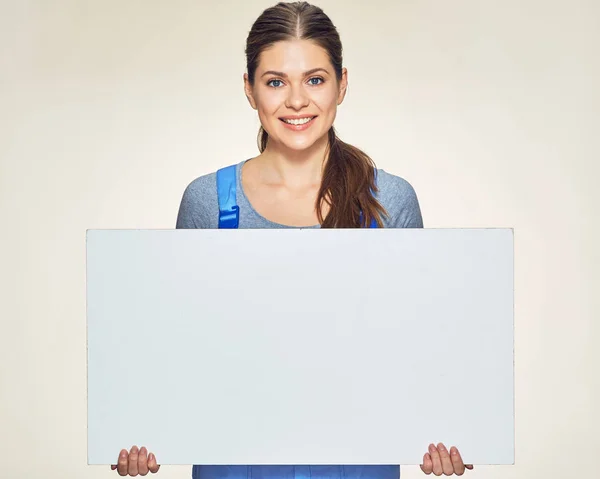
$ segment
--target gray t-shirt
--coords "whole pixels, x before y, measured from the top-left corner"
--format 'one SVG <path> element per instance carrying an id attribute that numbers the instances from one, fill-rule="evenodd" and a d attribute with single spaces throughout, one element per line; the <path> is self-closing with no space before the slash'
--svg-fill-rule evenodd
<path id="1" fill-rule="evenodd" d="M 389 217 L 384 219 L 384 228 L 423 228 L 423 223 L 419 203 L 414 189 L 409 182 L 402 178 L 378 168 L 377 173 L 377 183 L 379 190 L 376 197 L 387 212 Z M 216 171 L 194 179 L 186 188 L 181 201 L 176 224 L 176 229 L 218 229 L 219 211 L 216 184 Z M 244 160 L 236 165 L 237 203 L 240 209 L 239 214 L 239 229 L 248 228 L 252 229 L 265 228 L 294 228 L 292 227 L 272 222 L 262 216 L 252 207 L 245 194 L 240 180 L 241 176 L 240 172 L 243 164 L 249 160 Z M 321 226 L 317 225 L 310 228 L 318 228 Z"/>

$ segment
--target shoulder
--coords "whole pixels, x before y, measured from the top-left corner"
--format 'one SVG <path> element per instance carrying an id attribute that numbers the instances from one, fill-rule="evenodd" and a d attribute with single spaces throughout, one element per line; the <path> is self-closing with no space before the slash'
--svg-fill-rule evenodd
<path id="1" fill-rule="evenodd" d="M 377 170 L 378 199 L 387 212 L 389 217 L 385 220 L 385 226 L 393 228 L 423 228 L 423 222 L 417 194 L 412 184 L 402 177 L 389 173 L 381 169 Z"/>
<path id="2" fill-rule="evenodd" d="M 212 172 L 196 178 L 185 187 L 181 200 L 176 224 L 176 228 L 210 228 L 216 226 L 215 219 L 218 214 L 218 204 L 216 188 L 216 172 Z"/>

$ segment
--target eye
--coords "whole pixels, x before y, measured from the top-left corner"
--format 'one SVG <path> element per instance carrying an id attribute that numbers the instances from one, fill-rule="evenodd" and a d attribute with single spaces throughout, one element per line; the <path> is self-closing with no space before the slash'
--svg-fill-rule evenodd
<path id="1" fill-rule="evenodd" d="M 279 87 L 282 85 L 282 81 L 278 79 L 273 79 L 269 81 L 268 80 L 267 85 L 277 89 Z"/>
<path id="2" fill-rule="evenodd" d="M 311 77 L 313 78 L 309 79 L 309 83 L 312 85 L 319 85 L 319 84 L 324 82 L 324 79 L 320 77 Z"/>

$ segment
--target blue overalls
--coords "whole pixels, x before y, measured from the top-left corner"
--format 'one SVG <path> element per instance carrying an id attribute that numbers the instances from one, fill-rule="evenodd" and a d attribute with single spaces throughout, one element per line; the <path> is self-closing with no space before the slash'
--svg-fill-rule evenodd
<path id="1" fill-rule="evenodd" d="M 334 479 L 400 479 L 400 467 L 396 465 L 258 465 L 236 465 L 232 466 L 220 465 L 194 465 L 192 471 L 192 479 Z M 219 228 L 237 229 L 239 225 L 239 208 L 236 197 L 236 166 L 232 165 L 221 169 L 217 171 L 217 188 L 219 207 Z M 376 228 L 377 224 L 374 219 L 369 227 Z"/>

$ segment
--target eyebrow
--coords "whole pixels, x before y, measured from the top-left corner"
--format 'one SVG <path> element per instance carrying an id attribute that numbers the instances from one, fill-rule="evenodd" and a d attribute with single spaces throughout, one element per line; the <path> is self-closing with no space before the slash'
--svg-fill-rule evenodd
<path id="1" fill-rule="evenodd" d="M 286 78 L 289 76 L 283 72 L 282 72 L 270 70 L 264 73 L 260 76 L 263 77 L 267 75 L 273 75 L 282 77 Z M 304 72 L 303 76 L 308 76 L 320 71 L 324 72 L 328 74 L 330 73 L 324 68 L 322 68 L 318 67 L 320 68 L 315 68 Z"/>

